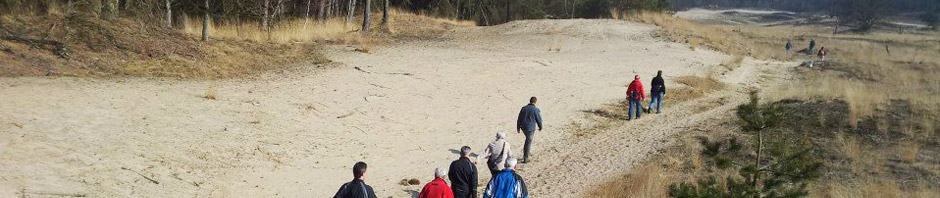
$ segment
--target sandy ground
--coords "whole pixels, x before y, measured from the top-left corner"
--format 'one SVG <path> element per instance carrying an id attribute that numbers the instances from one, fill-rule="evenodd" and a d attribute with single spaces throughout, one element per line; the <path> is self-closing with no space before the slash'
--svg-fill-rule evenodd
<path id="1" fill-rule="evenodd" d="M 731 72 L 721 72 L 718 64 L 730 57 L 724 54 L 661 41 L 651 37 L 654 26 L 610 20 L 540 20 L 514 22 L 500 26 L 463 28 L 431 41 L 417 41 L 377 47 L 371 54 L 360 53 L 347 46 L 332 46 L 326 52 L 335 63 L 270 73 L 256 79 L 240 79 L 205 82 L 150 79 L 0 78 L 0 197 L 47 197 L 81 195 L 93 197 L 330 197 L 342 183 L 351 180 L 351 165 L 357 161 L 370 163 L 366 182 L 375 188 L 379 197 L 413 197 L 421 186 L 399 186 L 398 181 L 409 177 L 428 182 L 435 167 L 446 166 L 457 157 L 455 150 L 465 144 L 480 152 L 498 130 L 508 131 L 514 155 L 521 155 L 523 135 L 514 133 L 515 116 L 530 96 L 539 96 L 546 129 L 538 133 L 533 150 L 536 162 L 520 165 L 520 172 L 530 185 L 533 197 L 576 197 L 592 186 L 628 169 L 666 144 L 667 136 L 685 130 L 712 115 L 724 113 L 744 98 L 743 89 L 753 86 L 772 86 L 792 63 L 768 63 L 746 60 L 745 65 Z M 732 88 L 692 101 L 667 107 L 665 114 L 652 115 L 591 136 L 572 135 L 596 124 L 598 119 L 582 112 L 624 98 L 625 85 L 638 73 L 646 84 L 657 70 L 665 70 L 668 86 L 677 87 L 670 77 L 715 73 Z M 217 90 L 217 100 L 202 98 L 210 88 Z M 484 172 L 480 180 L 490 179 Z"/>

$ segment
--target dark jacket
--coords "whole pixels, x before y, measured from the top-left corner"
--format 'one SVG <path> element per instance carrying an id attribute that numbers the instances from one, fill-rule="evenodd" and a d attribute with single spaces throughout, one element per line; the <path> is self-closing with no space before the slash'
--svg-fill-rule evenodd
<path id="1" fill-rule="evenodd" d="M 666 89 L 664 82 L 664 81 L 661 75 L 658 75 L 652 79 L 651 85 L 651 89 L 650 93 L 655 96 L 659 94 L 660 93 L 665 93 Z"/>
<path id="2" fill-rule="evenodd" d="M 536 131 L 536 125 L 540 130 L 542 127 L 542 119 L 540 115 L 540 110 L 533 104 L 528 104 L 522 108 L 518 116 L 517 123 L 517 129 L 521 129 L 528 132 Z"/>
<path id="3" fill-rule="evenodd" d="M 365 184 L 362 180 L 358 179 L 354 179 L 353 181 L 343 184 L 337 192 L 332 198 L 376 198 L 374 191 L 371 186 Z"/>
<path id="4" fill-rule="evenodd" d="M 461 158 L 452 162 L 449 167 L 448 175 L 451 182 L 451 187 L 455 198 L 471 198 L 476 197 L 478 184 L 478 173 L 476 167 L 471 160 L 465 157 L 461 157 Z"/>

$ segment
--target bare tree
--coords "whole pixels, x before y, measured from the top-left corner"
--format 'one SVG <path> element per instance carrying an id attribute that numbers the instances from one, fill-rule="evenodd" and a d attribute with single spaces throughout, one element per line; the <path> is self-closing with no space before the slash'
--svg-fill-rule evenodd
<path id="1" fill-rule="evenodd" d="M 209 7 L 210 3 L 209 0 L 204 0 L 204 16 L 203 20 L 202 37 L 202 41 L 208 41 L 209 39 L 209 25 L 210 11 Z"/>
<path id="2" fill-rule="evenodd" d="M 387 26 L 388 20 L 388 16 L 389 0 L 382 0 L 384 1 L 383 6 L 383 12 L 382 19 L 380 25 L 385 26 Z"/>
<path id="3" fill-rule="evenodd" d="M 363 21 L 362 28 L 362 32 L 366 33 L 369 32 L 371 23 L 370 22 L 371 20 L 370 15 L 371 11 L 370 8 L 371 4 L 371 0 L 364 0 L 365 5 L 364 8 Z"/>
<path id="4" fill-rule="evenodd" d="M 172 4 L 171 0 L 165 0 L 166 12 L 166 22 L 168 27 L 172 27 Z"/>
<path id="5" fill-rule="evenodd" d="M 346 24 L 350 23 L 353 19 L 355 11 L 356 1 L 357 0 L 349 0 L 349 3 L 347 7 L 347 11 Z"/>
<path id="6" fill-rule="evenodd" d="M 306 29 L 307 25 L 309 21 L 309 14 L 310 10 L 311 0 L 307 0 L 305 12 L 304 21 L 303 29 Z"/>
<path id="7" fill-rule="evenodd" d="M 265 0 L 263 1 L 262 10 L 263 8 L 262 14 L 263 12 L 262 21 L 262 30 L 266 31 L 269 30 L 270 22 L 270 11 L 269 13 L 270 7 L 270 0 Z"/>
<path id="8" fill-rule="evenodd" d="M 317 18 L 319 23 L 323 23 L 326 16 L 325 15 L 326 0 L 318 0 L 318 5 L 319 5 L 318 9 Z"/>

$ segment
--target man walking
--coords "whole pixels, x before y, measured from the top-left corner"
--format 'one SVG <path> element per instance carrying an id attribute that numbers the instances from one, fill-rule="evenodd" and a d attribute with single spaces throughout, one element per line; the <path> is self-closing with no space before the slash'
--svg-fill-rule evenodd
<path id="1" fill-rule="evenodd" d="M 790 56 L 792 51 L 792 44 L 790 39 L 787 39 L 787 41 L 785 47 L 787 56 Z"/>
<path id="2" fill-rule="evenodd" d="M 637 74 L 634 81 L 628 85 L 628 89 L 626 93 L 629 104 L 627 115 L 628 115 L 628 120 L 632 120 L 635 113 L 635 115 L 638 120 L 641 116 L 642 106 L 642 102 L 645 98 L 644 89 L 640 80 L 640 78 Z"/>
<path id="3" fill-rule="evenodd" d="M 656 105 L 656 113 L 659 114 L 662 105 L 662 101 L 666 90 L 662 76 L 662 72 L 660 69 L 657 73 L 657 76 L 652 79 L 650 95 L 651 99 L 647 109 L 648 109 L 647 113 L 651 113 L 654 102 Z"/>
<path id="4" fill-rule="evenodd" d="M 528 198 L 527 189 L 522 177 L 514 172 L 517 162 L 516 158 L 509 158 L 505 165 L 505 170 L 504 170 L 490 180 L 484 192 L 484 198 Z"/>
<path id="5" fill-rule="evenodd" d="M 542 129 L 542 119 L 540 115 L 540 110 L 535 106 L 537 102 L 537 97 L 531 97 L 528 105 L 524 106 L 520 111 L 517 120 L 517 133 L 524 130 L 525 139 L 522 163 L 528 163 L 530 159 L 529 157 L 530 155 L 531 144 L 534 137 L 535 131 L 537 126 L 539 131 L 543 130 Z"/>
<path id="6" fill-rule="evenodd" d="M 811 40 L 809 44 L 809 47 L 807 52 L 810 56 L 811 55 L 815 53 L 815 50 L 816 42 L 814 38 L 811 38 Z"/>
<path id="7" fill-rule="evenodd" d="M 443 178 L 446 174 L 446 172 L 441 166 L 435 169 L 434 175 L 434 179 L 430 182 L 425 185 L 420 193 L 419 192 L 418 198 L 454 198 L 454 194 L 450 187 L 447 186 L 446 182 L 444 182 Z"/>
<path id="8" fill-rule="evenodd" d="M 333 198 L 376 198 L 374 191 L 371 186 L 365 184 L 364 181 L 365 173 L 367 169 L 366 163 L 362 162 L 357 162 L 353 168 L 353 173 L 354 177 L 353 181 L 343 184 Z"/>
<path id="9" fill-rule="evenodd" d="M 460 150 L 460 158 L 452 162 L 449 167 L 448 175 L 451 182 L 451 187 L 455 198 L 475 198 L 477 193 L 478 177 L 477 169 L 474 163 L 469 158 L 472 149 L 468 146 L 463 146 Z"/>
<path id="10" fill-rule="evenodd" d="M 505 140 L 505 132 L 497 132 L 496 139 L 488 145 L 482 154 L 477 157 L 477 162 L 481 159 L 487 159 L 487 166 L 493 176 L 494 176 L 505 168 L 502 166 L 507 158 L 511 155 L 511 150 L 509 145 Z"/>

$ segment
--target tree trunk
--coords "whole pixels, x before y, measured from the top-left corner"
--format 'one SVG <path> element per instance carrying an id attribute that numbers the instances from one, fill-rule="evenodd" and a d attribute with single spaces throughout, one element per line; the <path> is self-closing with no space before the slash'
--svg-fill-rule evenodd
<path id="1" fill-rule="evenodd" d="M 116 14 L 116 5 L 115 0 L 102 0 L 101 7 L 101 12 L 105 19 L 109 19 L 107 20 L 113 19 Z"/>
<path id="2" fill-rule="evenodd" d="M 512 1 L 510 0 L 505 0 L 506 2 L 506 13 L 505 22 L 507 22 L 511 21 L 511 10 L 510 6 Z"/>
<path id="3" fill-rule="evenodd" d="M 365 5 L 364 6 L 364 10 L 362 28 L 362 32 L 366 33 L 369 32 L 371 23 L 370 24 L 371 18 L 370 19 L 371 16 L 370 14 L 371 12 L 370 8 L 371 4 L 371 0 L 364 0 Z"/>
<path id="4" fill-rule="evenodd" d="M 263 5 L 262 27 L 262 30 L 266 31 L 269 29 L 270 17 L 269 9 L 270 4 L 270 0 L 264 0 Z"/>
<path id="5" fill-rule="evenodd" d="M 272 19 L 274 19 L 275 23 L 280 21 L 283 12 L 282 7 L 283 9 L 283 0 L 277 0 L 276 4 L 275 5 L 274 13 L 272 13 Z"/>
<path id="6" fill-rule="evenodd" d="M 389 0 L 382 0 L 384 1 L 383 6 L 383 12 L 382 19 L 380 25 L 385 26 L 387 26 L 388 18 L 388 14 Z"/>
<path id="7" fill-rule="evenodd" d="M 349 0 L 349 3 L 347 7 L 347 11 L 346 24 L 349 24 L 353 19 L 355 11 L 356 1 L 357 0 Z"/>
<path id="8" fill-rule="evenodd" d="M 326 4 L 327 0 L 318 0 L 319 7 L 318 10 L 318 21 L 319 23 L 323 23 L 325 19 L 326 15 L 325 14 Z"/>
<path id="9" fill-rule="evenodd" d="M 209 24 L 210 16 L 209 11 L 209 1 L 211 0 L 204 0 L 204 14 L 202 32 L 202 41 L 208 41 L 209 39 Z"/>
<path id="10" fill-rule="evenodd" d="M 305 13 L 303 29 L 306 29 L 307 25 L 309 21 L 309 14 L 310 10 L 311 0 L 307 0 L 306 9 Z"/>
<path id="11" fill-rule="evenodd" d="M 172 9 L 171 0 L 165 0 L 166 10 L 166 22 L 168 27 L 172 27 Z"/>
<path id="12" fill-rule="evenodd" d="M 460 1 L 461 0 L 456 0 L 455 9 L 455 15 L 454 19 L 456 20 L 460 20 L 460 10 L 462 7 Z"/>
<path id="13" fill-rule="evenodd" d="M 760 161 L 761 163 L 762 143 L 762 132 L 758 130 L 758 139 L 757 146 L 758 146 L 757 150 L 757 154 L 755 160 L 755 165 L 756 169 L 753 176 L 752 187 L 757 190 L 758 185 L 758 181 L 760 177 L 760 172 L 761 166 Z"/>

